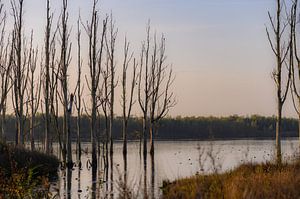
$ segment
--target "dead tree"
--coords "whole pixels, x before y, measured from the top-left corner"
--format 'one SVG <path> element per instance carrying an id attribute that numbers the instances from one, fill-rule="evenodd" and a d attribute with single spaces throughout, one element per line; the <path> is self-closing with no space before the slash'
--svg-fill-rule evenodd
<path id="1" fill-rule="evenodd" d="M 5 32 L 6 28 L 6 20 L 7 18 L 6 13 L 4 10 L 4 5 L 2 1 L 0 1 L 0 85 L 1 83 L 0 89 L 1 87 L 0 96 L 0 109 L 1 119 L 0 121 L 1 125 L 1 129 L 0 140 L 4 141 L 5 137 L 5 128 L 7 96 L 11 87 L 10 79 L 11 71 L 11 64 L 12 58 L 11 60 L 12 53 L 11 48 L 12 50 L 12 46 L 9 38 L 8 38 L 6 43 L 6 36 Z"/>
<path id="2" fill-rule="evenodd" d="M 78 71 L 77 73 L 78 75 L 76 88 L 77 92 L 75 103 L 76 108 L 77 112 L 77 160 L 80 164 L 81 160 L 81 142 L 80 138 L 81 130 L 81 123 L 82 107 L 81 102 L 82 104 L 82 93 L 83 91 L 81 83 L 82 66 L 81 51 L 81 33 L 79 20 L 78 19 L 77 26 L 78 24 L 77 36 L 78 54 L 77 61 L 78 61 L 77 65 L 78 67 Z"/>
<path id="3" fill-rule="evenodd" d="M 288 79 L 285 84 L 284 81 L 283 74 L 291 44 L 291 41 L 285 41 L 286 31 L 288 26 L 288 22 L 284 20 L 283 11 L 283 0 L 277 0 L 276 15 L 274 19 L 268 11 L 268 14 L 271 26 L 271 30 L 274 37 L 272 38 L 269 30 L 266 27 L 266 31 L 271 48 L 276 58 L 276 66 L 272 74 L 274 81 L 276 85 L 277 93 L 277 107 L 276 130 L 276 153 L 277 163 L 281 163 L 282 156 L 281 151 L 281 131 L 282 113 L 282 109 L 287 96 L 288 91 L 290 82 L 291 71 L 291 67 L 288 65 Z"/>
<path id="4" fill-rule="evenodd" d="M 64 144 L 63 151 L 66 155 L 66 162 L 68 167 L 71 167 L 73 165 L 72 156 L 72 146 L 70 124 L 71 111 L 73 99 L 72 93 L 69 98 L 68 74 L 68 69 L 70 64 L 71 58 L 71 52 L 70 33 L 68 27 L 68 19 L 69 15 L 67 10 L 68 2 L 67 0 L 63 0 L 63 8 L 61 16 L 61 22 L 59 25 L 60 44 L 61 50 L 59 65 L 59 78 L 61 85 L 62 92 L 62 96 L 60 96 L 64 111 L 63 134 L 63 140 Z"/>
<path id="5" fill-rule="evenodd" d="M 290 17 L 290 23 L 289 23 L 291 31 L 291 42 L 290 57 L 289 61 L 291 66 L 292 74 L 292 82 L 291 86 L 292 94 L 292 98 L 294 107 L 298 115 L 298 126 L 299 142 L 300 140 L 300 84 L 300 56 L 299 54 L 297 44 L 298 46 L 297 29 L 297 24 L 299 19 L 298 6 L 298 0 L 294 0 L 292 5 Z M 294 71 L 296 70 L 297 72 Z"/>
<path id="6" fill-rule="evenodd" d="M 106 30 L 107 18 L 103 22 L 102 31 L 100 40 L 100 44 L 98 44 L 98 35 L 99 27 L 98 29 L 99 21 L 99 15 L 98 11 L 96 7 L 98 1 L 94 0 L 91 21 L 86 23 L 88 24 L 84 26 L 88 36 L 89 46 L 89 59 L 88 63 L 89 67 L 89 79 L 87 82 L 88 88 L 91 94 L 91 112 L 90 116 L 91 126 L 91 131 L 92 153 L 92 164 L 93 168 L 97 168 L 97 127 L 96 123 L 97 119 L 97 110 L 100 105 L 100 99 L 97 94 L 98 88 L 100 84 L 101 67 L 104 43 L 104 41 Z"/>
<path id="7" fill-rule="evenodd" d="M 101 106 L 103 111 L 105 122 L 104 134 L 105 140 L 105 155 L 104 157 L 106 158 L 104 162 L 105 164 L 105 168 L 109 167 L 108 166 L 108 144 L 110 139 L 109 138 L 109 117 L 108 113 L 109 109 L 109 100 L 110 96 L 109 87 L 109 72 L 108 59 L 106 56 L 106 65 L 105 63 L 106 68 L 103 70 L 101 70 L 102 75 L 103 79 L 103 83 L 102 94 L 101 98 L 102 100 Z"/>
<path id="8" fill-rule="evenodd" d="M 28 65 L 28 51 L 25 46 L 23 32 L 23 8 L 24 0 L 11 0 L 12 13 L 14 21 L 13 33 L 12 40 L 14 46 L 12 63 L 12 67 L 13 75 L 12 73 L 13 89 L 13 102 L 14 110 L 16 118 L 17 131 L 16 138 L 16 145 L 23 146 L 24 144 L 24 134 L 26 117 L 25 108 L 25 103 L 27 103 L 25 97 L 25 93 L 28 81 L 29 70 Z"/>
<path id="9" fill-rule="evenodd" d="M 51 110 L 50 95 L 50 86 L 51 82 L 50 76 L 50 72 L 51 46 L 51 32 L 52 26 L 53 14 L 50 13 L 50 0 L 47 0 L 47 9 L 46 20 L 45 41 L 45 53 L 44 74 L 44 78 L 45 76 L 44 83 L 44 95 L 45 115 L 45 141 L 44 139 L 45 149 L 46 153 L 49 154 L 50 152 L 50 114 Z"/>
<path id="10" fill-rule="evenodd" d="M 123 70 L 122 81 L 122 100 L 123 120 L 122 132 L 123 134 L 123 155 L 127 155 L 127 134 L 128 122 L 130 118 L 132 107 L 134 103 L 133 97 L 134 95 L 134 90 L 136 83 L 136 72 L 137 66 L 135 58 L 133 61 L 133 73 L 131 81 L 130 91 L 129 98 L 126 94 L 127 88 L 127 72 L 128 68 L 133 56 L 133 53 L 129 54 L 129 43 L 125 37 L 124 52 Z M 126 101 L 129 100 L 129 103 Z M 127 106 L 128 103 L 128 108 Z"/>
<path id="11" fill-rule="evenodd" d="M 114 112 L 114 107 L 115 89 L 116 85 L 115 76 L 115 70 L 116 66 L 115 61 L 115 46 L 117 35 L 118 30 L 115 28 L 115 24 L 111 13 L 110 17 L 110 21 L 109 26 L 107 33 L 108 32 L 105 38 L 106 49 L 108 60 L 107 65 L 108 63 L 109 73 L 109 85 L 110 89 L 109 110 L 109 131 L 110 149 L 110 153 L 112 156 L 113 152 L 113 145 L 114 137 L 113 132 Z"/>
<path id="12" fill-rule="evenodd" d="M 150 111 L 150 123 L 149 127 L 150 137 L 150 154 L 154 156 L 154 138 L 157 128 L 159 121 L 167 115 L 169 111 L 176 103 L 173 92 L 170 90 L 174 79 L 173 73 L 171 67 L 165 63 L 166 59 L 165 50 L 165 37 L 162 35 L 161 39 L 159 44 L 157 44 L 156 39 L 156 35 L 154 35 L 154 41 L 153 52 L 151 56 L 150 77 L 150 83 L 149 81 L 151 92 L 149 113 Z"/>
<path id="13" fill-rule="evenodd" d="M 54 34 L 51 40 L 50 45 L 50 72 L 49 95 L 50 115 L 50 126 L 53 132 L 56 132 L 56 136 L 58 141 L 59 147 L 59 155 L 64 155 L 63 160 L 66 160 L 64 149 L 62 134 L 63 134 L 61 127 L 60 129 L 59 118 L 59 97 L 58 93 L 59 93 L 58 87 L 59 81 L 59 76 L 58 71 L 59 73 L 59 67 L 56 63 L 56 44 L 55 42 L 56 38 L 55 34 Z M 50 144 L 51 145 L 51 141 L 48 141 Z M 51 146 L 50 149 L 52 148 Z"/>
<path id="14" fill-rule="evenodd" d="M 28 91 L 28 97 L 30 100 L 29 106 L 31 111 L 30 120 L 30 136 L 31 150 L 35 150 L 34 132 L 35 128 L 35 117 L 39 107 L 40 101 L 41 81 L 41 75 L 39 75 L 39 78 L 37 82 L 35 80 L 35 73 L 37 65 L 37 60 L 38 50 L 33 48 L 32 46 L 33 32 L 31 36 L 31 37 L 29 57 L 29 61 L 28 61 L 30 72 L 29 78 L 30 83 Z"/>
<path id="15" fill-rule="evenodd" d="M 150 71 L 150 58 L 151 60 L 150 53 L 150 25 L 148 25 L 146 31 L 147 34 L 146 39 L 142 44 L 141 61 L 140 59 L 138 78 L 138 100 L 143 116 L 143 123 L 142 136 L 140 136 L 141 140 L 143 139 L 143 154 L 145 158 L 147 154 L 147 134 L 149 127 L 149 121 L 148 117 L 149 111 L 149 105 L 151 94 L 151 87 L 150 80 L 151 82 Z M 140 145 L 140 149 L 141 151 L 141 147 Z"/>
<path id="16" fill-rule="evenodd" d="M 58 122 L 59 114 L 60 116 L 59 109 L 59 73 L 60 61 L 57 61 L 56 42 L 58 40 L 57 35 L 59 26 L 53 31 L 51 31 L 52 27 L 53 15 L 49 13 L 47 18 L 48 18 L 46 27 L 45 40 L 45 57 L 49 57 L 45 59 L 45 60 L 45 64 L 42 69 L 43 75 L 43 81 L 44 99 L 45 107 L 48 100 L 49 112 L 48 124 L 48 129 L 46 128 L 47 118 L 47 109 L 45 109 L 45 137 L 44 141 L 45 149 L 46 153 L 52 153 L 52 142 L 55 137 L 58 141 L 59 147 L 59 154 L 65 155 L 63 152 L 62 134 L 62 130 Z M 48 9 L 50 9 L 50 5 L 47 5 Z M 62 159 L 66 160 L 66 156 Z M 48 59 L 50 61 L 46 61 Z M 50 10 L 47 11 L 50 12 Z"/>

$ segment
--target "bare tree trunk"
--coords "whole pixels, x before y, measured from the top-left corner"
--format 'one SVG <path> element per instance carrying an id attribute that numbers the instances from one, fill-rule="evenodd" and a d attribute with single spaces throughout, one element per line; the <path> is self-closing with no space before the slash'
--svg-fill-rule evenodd
<path id="1" fill-rule="evenodd" d="M 44 142 L 45 144 L 46 154 L 49 154 L 50 152 L 50 104 L 50 78 L 50 38 L 51 30 L 52 18 L 53 18 L 50 13 L 50 0 L 47 0 L 47 22 L 46 26 L 45 43 L 45 83 L 44 87 L 45 93 L 44 91 L 45 111 L 45 138 Z"/>
<path id="2" fill-rule="evenodd" d="M 93 167 L 97 168 L 97 145 L 96 147 L 97 141 L 97 133 L 96 128 L 97 130 L 96 123 L 96 91 L 92 91 L 92 114 L 91 125 L 92 143 L 92 163 Z"/>
<path id="3" fill-rule="evenodd" d="M 70 100 L 69 102 L 68 89 L 68 68 L 70 64 L 71 56 L 70 58 L 71 52 L 71 45 L 69 41 L 70 34 L 67 27 L 68 21 L 68 15 L 69 17 L 67 10 L 68 1 L 67 0 L 63 0 L 63 8 L 61 18 L 60 30 L 61 42 L 61 53 L 59 71 L 59 78 L 61 83 L 62 93 L 62 98 L 61 96 L 64 113 L 63 133 L 64 139 L 63 137 L 64 142 L 63 153 L 65 153 L 64 157 L 66 157 L 66 160 L 64 160 L 69 168 L 73 165 L 72 156 L 72 145 L 70 126 L 70 122 L 71 111 L 70 109 L 72 106 L 73 95 L 71 94 Z"/>
<path id="4" fill-rule="evenodd" d="M 18 48 L 16 53 L 17 59 L 17 69 L 16 73 L 17 77 L 17 86 L 16 88 L 17 98 L 19 98 L 19 103 L 18 118 L 17 120 L 18 124 L 18 145 L 24 146 L 24 128 L 23 124 L 24 118 L 24 96 L 22 93 L 22 68 L 21 69 L 22 61 L 22 51 L 21 53 L 22 45 L 22 28 L 23 22 L 22 24 L 23 18 L 23 0 L 19 0 L 19 17 L 18 15 L 19 19 L 18 29 L 16 30 L 17 42 L 17 48 Z"/>
<path id="5" fill-rule="evenodd" d="M 109 130 L 110 138 L 110 155 L 114 154 L 113 153 L 113 143 L 114 139 L 113 134 L 113 130 L 114 114 L 114 110 L 113 112 L 114 104 L 113 106 L 114 102 L 114 97 L 111 97 L 110 114 Z M 114 94 L 114 88 L 112 88 L 111 93 L 112 91 L 111 96 L 115 95 Z"/>
<path id="6" fill-rule="evenodd" d="M 67 151 L 67 164 L 68 168 L 72 168 L 73 167 L 72 154 L 72 145 L 71 128 L 71 121 L 72 107 L 74 98 L 73 94 L 71 94 L 70 99 L 70 100 L 67 111 L 67 148 L 68 146 Z"/>
<path id="7" fill-rule="evenodd" d="M 282 105 L 278 103 L 277 108 L 278 108 L 277 112 L 276 129 L 276 154 L 277 162 L 280 163 L 281 163 L 281 158 L 282 160 L 281 155 L 281 129 L 282 113 Z"/>
<path id="8" fill-rule="evenodd" d="M 149 127 L 150 132 L 150 153 L 153 157 L 154 153 L 154 138 L 155 132 L 154 127 L 154 123 L 150 122 L 150 126 L 149 124 L 150 128 Z"/>
<path id="9" fill-rule="evenodd" d="M 7 17 L 6 12 L 4 9 L 4 5 L 2 1 L 0 1 L 0 62 L 1 66 L 0 75 L 1 81 L 0 79 L 1 86 L 0 99 L 0 103 L 1 125 L 1 130 L 0 141 L 5 141 L 6 121 L 6 115 L 7 95 L 11 88 L 11 84 L 10 79 L 11 74 L 12 56 L 13 56 L 12 49 L 10 52 L 10 46 L 13 50 L 13 46 L 14 45 L 10 44 L 10 40 L 8 37 L 7 42 L 8 40 L 7 44 L 5 44 L 6 38 L 6 25 Z"/>
<path id="10" fill-rule="evenodd" d="M 63 160 L 65 164 L 66 158 L 64 151 L 62 140 L 62 129 L 60 128 L 59 119 L 59 112 L 58 107 L 59 103 L 58 94 L 59 94 L 58 90 L 59 72 L 60 67 L 59 63 L 57 66 L 56 61 L 56 47 L 55 43 L 56 39 L 56 34 L 54 34 L 51 40 L 50 45 L 50 66 L 49 64 L 50 69 L 49 78 L 50 76 L 49 89 L 49 95 L 50 117 L 51 125 L 49 128 L 51 127 L 56 134 L 59 146 L 58 154 L 60 159 L 62 155 L 63 156 Z M 49 146 L 51 152 L 52 146 L 52 138 L 49 142 L 48 140 L 50 147 Z"/>
<path id="11" fill-rule="evenodd" d="M 110 111 L 109 118 L 110 119 L 109 126 L 110 147 L 110 155 L 114 154 L 113 153 L 113 143 L 114 137 L 113 133 L 114 113 L 114 107 L 115 89 L 116 85 L 115 84 L 115 45 L 117 34 L 118 31 L 115 29 L 115 25 L 111 14 L 110 19 L 109 33 L 108 31 L 109 38 L 105 37 L 106 46 L 107 54 L 109 62 L 106 64 L 109 64 L 110 80 L 110 92 L 109 111 Z"/>
<path id="12" fill-rule="evenodd" d="M 127 121 L 123 120 L 122 123 L 122 127 L 123 141 L 123 155 L 126 155 L 127 153 L 127 128 L 128 124 Z"/>
<path id="13" fill-rule="evenodd" d="M 31 150 L 35 150 L 34 132 L 35 130 L 35 118 L 37 111 L 39 107 L 40 100 L 41 80 L 41 74 L 38 81 L 39 82 L 35 82 L 34 78 L 37 65 L 37 58 L 38 50 L 33 49 L 32 44 L 33 34 L 31 35 L 30 54 L 29 58 L 30 78 L 30 91 L 28 95 L 28 96 L 30 99 L 31 118 L 30 119 L 30 136 Z"/>
<path id="14" fill-rule="evenodd" d="M 300 149 L 300 89 L 299 85 L 300 75 L 300 59 L 298 51 L 298 47 L 297 42 L 298 44 L 297 31 L 297 26 L 296 26 L 299 20 L 298 5 L 298 0 L 294 0 L 292 5 L 290 21 L 291 31 L 291 41 L 292 39 L 291 46 L 291 51 L 290 62 L 292 70 L 292 82 L 291 87 L 292 93 L 292 97 L 294 108 L 298 115 L 298 120 L 299 126 L 298 124 L 299 147 Z M 298 103 L 296 106 L 295 98 L 296 96 L 297 102 Z M 294 59 L 296 62 L 296 68 L 294 65 Z M 296 73 L 295 71 L 295 67 L 297 71 Z"/>
<path id="15" fill-rule="evenodd" d="M 148 122 L 148 109 L 150 97 L 150 84 L 149 67 L 150 51 L 149 53 L 150 47 L 150 25 L 148 25 L 146 30 L 147 36 L 145 43 L 144 41 L 142 47 L 141 60 L 138 78 L 139 81 L 138 86 L 138 101 L 143 114 L 143 126 L 142 130 L 143 148 L 143 153 L 144 159 L 147 155 L 147 142 Z"/>
<path id="16" fill-rule="evenodd" d="M 78 46 L 78 71 L 77 88 L 77 98 L 76 102 L 77 116 L 77 160 L 80 165 L 81 163 L 81 136 L 80 138 L 81 130 L 81 103 L 82 99 L 81 98 L 82 94 L 81 83 L 81 71 L 82 67 L 81 52 L 81 33 L 79 23 L 79 19 L 78 21 L 78 32 L 77 36 Z"/>
<path id="17" fill-rule="evenodd" d="M 285 87 L 283 88 L 282 76 L 283 71 L 282 71 L 289 51 L 291 56 L 293 54 L 291 46 L 292 46 L 292 40 L 291 38 L 286 47 L 283 38 L 285 31 L 288 22 L 283 22 L 282 11 L 283 6 L 282 5 L 282 0 L 277 0 L 277 7 L 275 20 L 271 17 L 270 13 L 268 13 L 271 25 L 275 40 L 273 43 L 268 29 L 266 29 L 269 42 L 274 53 L 276 57 L 276 67 L 273 73 L 273 78 L 275 82 L 277 91 L 277 108 L 276 131 L 276 153 L 277 163 L 281 165 L 281 128 L 282 112 L 282 108 L 287 96 L 288 90 L 290 84 L 291 68 L 291 64 L 289 64 L 289 69 L 288 79 Z"/>
<path id="18" fill-rule="evenodd" d="M 108 144 L 110 139 L 109 138 L 109 131 L 108 133 L 109 125 L 108 110 L 109 100 L 108 75 L 108 64 L 106 64 L 106 69 L 104 70 L 102 70 L 103 80 L 103 90 L 104 88 L 102 99 L 103 97 L 102 109 L 104 114 L 105 122 L 105 128 L 104 132 L 105 140 L 105 168 L 108 169 L 108 163 L 109 165 L 108 156 Z"/>
<path id="19" fill-rule="evenodd" d="M 81 150 L 82 152 L 81 145 L 81 135 L 80 137 L 81 131 L 81 116 L 79 116 L 81 115 L 77 116 L 77 158 L 78 162 L 81 162 L 81 152 L 82 154 Z"/>
<path id="20" fill-rule="evenodd" d="M 30 136 L 31 150 L 35 150 L 35 146 L 34 135 L 34 129 L 35 117 L 33 116 L 31 116 L 30 121 Z M 31 111 L 31 115 L 33 112 L 34 111 Z"/>
<path id="21" fill-rule="evenodd" d="M 123 70 L 122 87 L 122 99 L 123 119 L 122 124 L 123 142 L 123 155 L 126 156 L 127 154 L 127 134 L 128 122 L 130 118 L 131 110 L 134 103 L 133 99 L 133 95 L 136 82 L 136 70 L 137 66 L 134 58 L 133 65 L 133 74 L 131 84 L 129 99 L 128 110 L 127 109 L 127 99 L 126 90 L 127 76 L 127 72 L 128 66 L 132 58 L 133 54 L 129 55 L 128 56 L 129 47 L 129 43 L 128 43 L 126 38 L 125 37 L 124 54 Z"/>
<path id="22" fill-rule="evenodd" d="M 24 97 L 28 80 L 29 71 L 28 66 L 28 52 L 23 53 L 25 47 L 22 43 L 23 39 L 23 4 L 24 0 L 14 0 L 11 2 L 14 21 L 13 37 L 12 40 L 14 47 L 13 56 L 14 54 L 13 63 L 13 83 L 14 81 L 13 88 L 13 102 L 17 125 L 17 133 L 16 144 L 20 146 L 24 146 L 24 135 L 25 117 L 24 106 L 26 102 L 25 101 Z"/>
<path id="23" fill-rule="evenodd" d="M 109 149 L 108 151 L 109 136 L 108 131 L 109 125 L 109 121 L 108 116 L 106 110 L 107 112 L 106 106 L 107 108 L 107 103 L 105 102 L 102 104 L 103 108 L 104 115 L 105 121 L 105 129 L 104 131 L 105 135 L 104 133 L 105 139 L 105 144 L 104 142 L 105 146 L 105 167 L 108 167 L 109 162 L 108 159 L 108 153 Z M 106 91 L 104 92 L 106 93 L 105 96 L 107 95 Z"/>
<path id="24" fill-rule="evenodd" d="M 90 82 L 87 82 L 87 84 L 91 94 L 91 113 L 90 117 L 91 127 L 91 131 L 92 153 L 92 167 L 97 169 L 97 127 L 96 123 L 97 119 L 97 110 L 99 106 L 101 106 L 100 98 L 97 93 L 99 86 L 101 70 L 102 58 L 103 49 L 104 45 L 104 41 L 106 30 L 107 18 L 103 22 L 103 26 L 100 43 L 98 48 L 98 30 L 99 18 L 98 11 L 96 8 L 97 2 L 98 1 L 94 0 L 92 14 L 91 22 L 86 24 L 85 29 L 89 39 L 89 66 Z"/>
<path id="25" fill-rule="evenodd" d="M 147 154 L 147 139 L 148 125 L 149 121 L 148 123 L 147 115 L 144 115 L 143 120 L 143 157 L 146 158 Z"/>
<path id="26" fill-rule="evenodd" d="M 1 140 L 4 141 L 6 140 L 5 136 L 6 130 L 6 102 L 2 105 L 4 105 L 1 112 L 2 116 L 1 114 Z"/>

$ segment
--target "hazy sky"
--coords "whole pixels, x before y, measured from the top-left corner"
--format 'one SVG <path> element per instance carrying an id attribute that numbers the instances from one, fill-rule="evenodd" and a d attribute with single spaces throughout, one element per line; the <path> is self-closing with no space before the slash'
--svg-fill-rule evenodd
<path id="1" fill-rule="evenodd" d="M 268 43 L 265 31 L 265 26 L 268 22 L 267 10 L 274 11 L 275 1 L 267 0 L 100 0 L 100 10 L 103 14 L 113 12 L 119 31 L 118 42 L 122 43 L 125 33 L 131 42 L 138 56 L 141 41 L 144 39 L 147 20 L 151 18 L 151 27 L 159 33 L 164 33 L 167 38 L 167 49 L 168 63 L 172 63 L 176 74 L 176 80 L 174 88 L 178 103 L 171 112 L 172 116 L 181 115 L 185 116 L 196 115 L 210 115 L 225 116 L 233 114 L 246 115 L 256 114 L 267 115 L 272 115 L 276 113 L 275 87 L 271 78 L 271 73 L 274 62 L 274 58 Z M 25 0 L 25 20 L 28 32 L 32 27 L 42 42 L 45 19 L 45 0 Z M 92 0 L 69 0 L 71 22 L 73 26 L 73 32 L 75 36 L 76 22 L 80 6 L 82 18 L 86 20 L 89 15 Z M 57 16 L 60 12 L 61 0 L 52 0 L 52 6 Z M 291 116 L 295 115 L 290 103 L 285 106 L 285 115 Z M 120 44 L 117 51 L 122 52 L 122 48 Z M 117 107 L 121 103 L 117 102 Z M 122 59 L 117 61 L 121 63 Z"/>

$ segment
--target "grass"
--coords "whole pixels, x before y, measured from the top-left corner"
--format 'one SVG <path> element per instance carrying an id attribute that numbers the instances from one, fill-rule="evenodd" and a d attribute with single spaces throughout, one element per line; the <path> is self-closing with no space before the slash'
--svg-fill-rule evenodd
<path id="1" fill-rule="evenodd" d="M 57 171 L 59 164 L 58 159 L 53 156 L 48 155 L 38 152 L 15 147 L 0 143 L 0 198 L 50 198 L 50 185 L 49 181 L 57 177 Z"/>
<path id="2" fill-rule="evenodd" d="M 166 199 L 177 198 L 181 199 L 189 198 L 218 199 L 218 198 L 239 199 L 245 198 L 254 199 L 258 198 L 269 199 L 286 199 L 299 198 L 300 194 L 300 161 L 296 161 L 292 163 L 279 165 L 270 163 L 254 164 L 244 164 L 233 170 L 222 174 L 218 174 L 216 173 L 208 175 L 197 175 L 190 178 L 180 179 L 173 182 L 163 182 L 163 194 L 162 198 Z"/>

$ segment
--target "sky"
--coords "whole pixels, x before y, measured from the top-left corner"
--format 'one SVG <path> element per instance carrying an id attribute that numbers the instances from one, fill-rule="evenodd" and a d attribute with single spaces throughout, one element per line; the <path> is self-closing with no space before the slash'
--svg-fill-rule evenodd
<path id="1" fill-rule="evenodd" d="M 130 40 L 135 56 L 139 55 L 141 42 L 145 37 L 145 30 L 147 22 L 150 18 L 152 30 L 159 34 L 163 33 L 167 39 L 166 44 L 167 62 L 172 64 L 176 77 L 173 88 L 178 103 L 170 112 L 170 116 L 226 116 L 236 114 L 245 116 L 255 114 L 270 116 L 276 114 L 275 86 L 271 76 L 275 60 L 268 42 L 265 29 L 269 24 L 267 12 L 274 13 L 275 1 L 265 0 L 130 0 L 99 0 L 99 7 L 101 14 L 112 13 L 115 19 L 118 30 L 118 44 L 117 53 L 122 55 L 122 45 L 125 35 Z M 37 43 L 42 43 L 44 30 L 46 0 L 25 0 L 25 14 L 24 19 L 28 33 L 33 29 Z M 87 20 L 91 11 L 92 0 L 69 0 L 70 23 L 72 27 L 72 32 L 74 39 L 76 34 L 76 21 L 80 10 L 83 21 Z M 284 107 L 284 116 L 296 116 L 289 98 L 287 103 Z M 51 0 L 52 8 L 56 16 L 60 14 L 61 0 Z M 76 75 L 76 65 L 70 75 Z M 135 109 L 135 114 L 139 114 L 139 110 Z M 119 108 L 119 100 L 115 104 Z M 121 58 L 116 63 L 122 63 Z"/>

